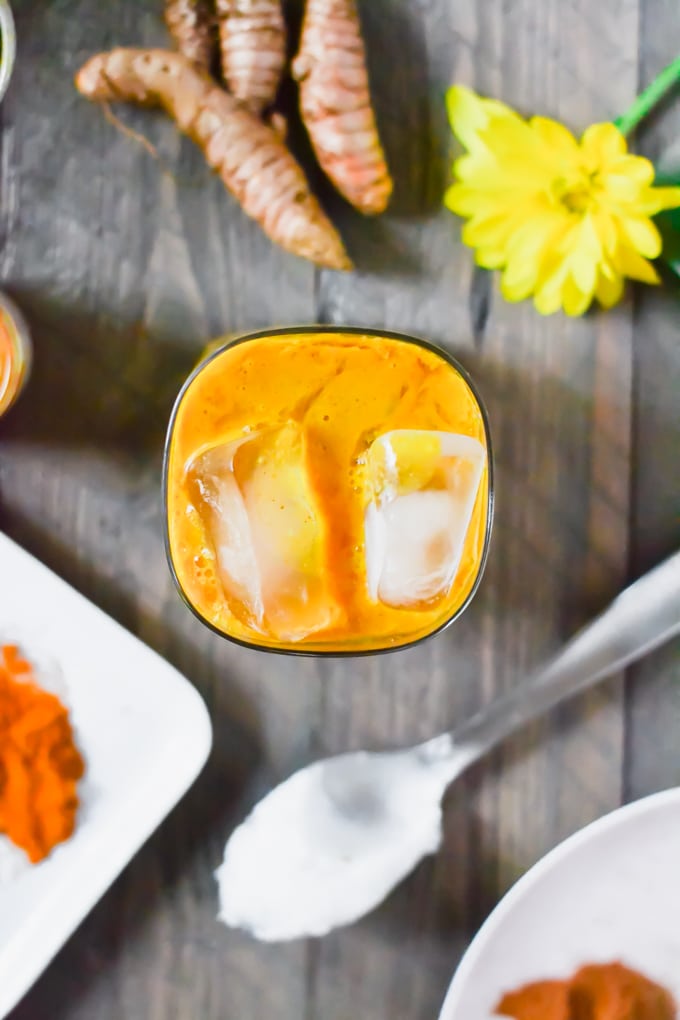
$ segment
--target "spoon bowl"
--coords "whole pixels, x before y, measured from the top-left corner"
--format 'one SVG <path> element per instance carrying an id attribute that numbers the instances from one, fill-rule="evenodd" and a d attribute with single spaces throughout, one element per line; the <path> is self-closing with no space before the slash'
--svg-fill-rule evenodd
<path id="1" fill-rule="evenodd" d="M 223 894 L 220 917 L 228 926 L 243 928 L 262 941 L 284 941 L 305 935 L 320 936 L 339 926 L 350 924 L 378 905 L 424 856 L 435 852 L 440 843 L 442 790 L 465 763 L 455 753 L 449 736 L 407 751 L 372 754 L 362 751 L 325 759 L 299 771 L 265 797 L 229 841 L 218 877 Z M 261 872 L 256 866 L 266 845 L 273 850 Z"/>
<path id="2" fill-rule="evenodd" d="M 454 731 L 411 749 L 387 753 L 356 752 L 320 761 L 300 770 L 265 797 L 229 840 L 218 878 L 221 905 L 220 918 L 230 927 L 240 927 L 266 942 L 321 935 L 352 922 L 377 906 L 423 857 L 437 851 L 441 836 L 441 799 L 448 785 L 474 761 L 534 718 L 611 673 L 617 671 L 680 631 L 680 552 L 629 587 L 613 604 L 527 681 Z"/>

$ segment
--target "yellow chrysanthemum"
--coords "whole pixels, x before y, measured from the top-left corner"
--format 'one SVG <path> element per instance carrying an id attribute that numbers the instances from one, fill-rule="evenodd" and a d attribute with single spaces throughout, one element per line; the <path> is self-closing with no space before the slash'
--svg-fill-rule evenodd
<path id="1" fill-rule="evenodd" d="M 680 206 L 680 187 L 653 187 L 654 168 L 647 159 L 629 154 L 625 137 L 612 123 L 592 124 L 579 141 L 560 123 L 540 116 L 525 120 L 503 103 L 481 98 L 467 88 L 455 86 L 448 91 L 447 102 L 451 126 L 468 152 L 454 163 L 455 182 L 444 197 L 447 207 L 467 221 L 462 233 L 463 242 L 476 250 L 476 262 L 483 267 L 502 270 L 502 293 L 508 301 L 520 301 L 532 295 L 538 312 L 549 315 L 562 307 L 568 315 L 582 315 L 596 298 L 603 307 L 611 307 L 621 298 L 625 277 L 652 284 L 660 282 L 651 261 L 661 253 L 661 237 L 650 217 L 664 209 Z"/>

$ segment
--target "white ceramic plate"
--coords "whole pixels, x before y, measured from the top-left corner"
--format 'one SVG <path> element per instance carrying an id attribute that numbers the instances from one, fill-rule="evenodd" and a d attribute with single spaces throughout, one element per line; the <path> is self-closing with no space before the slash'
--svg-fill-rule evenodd
<path id="1" fill-rule="evenodd" d="M 621 809 L 592 824 L 554 850 L 517 883 L 491 915 L 468 950 L 454 978 L 439 1020 L 490 1020 L 503 993 L 535 980 L 570 977 L 579 966 L 587 963 L 621 961 L 665 986 L 680 1001 L 680 789 L 657 794 Z"/>
<path id="2" fill-rule="evenodd" d="M 82 809 L 76 834 L 43 864 L 21 872 L 0 886 L 0 1017 L 6 1016 L 127 863 L 197 777 L 205 762 L 211 746 L 211 728 L 207 710 L 198 693 L 178 672 L 45 567 L 0 534 L 0 637 L 4 640 L 16 634 L 30 657 L 32 649 L 40 662 L 51 661 L 57 665 L 79 743 L 87 763 L 87 774 L 82 786 Z M 5 871 L 8 862 L 5 844 Z"/>

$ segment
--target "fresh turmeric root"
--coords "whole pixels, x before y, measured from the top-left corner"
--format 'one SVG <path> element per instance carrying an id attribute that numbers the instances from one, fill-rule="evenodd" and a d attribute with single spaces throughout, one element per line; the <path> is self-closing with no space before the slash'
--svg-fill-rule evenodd
<path id="1" fill-rule="evenodd" d="M 319 163 L 339 192 L 361 212 L 371 215 L 383 212 L 389 201 L 393 187 L 378 133 L 370 96 L 364 44 L 355 0 L 307 0 L 299 52 L 292 65 L 293 75 L 299 83 L 301 112 Z"/>
<path id="2" fill-rule="evenodd" d="M 213 18 L 206 0 L 165 0 L 165 20 L 169 31 L 176 43 L 179 50 L 189 59 L 209 69 L 212 64 L 214 49 L 213 26 Z"/>
<path id="3" fill-rule="evenodd" d="M 286 59 L 286 29 L 280 0 L 216 0 L 216 8 L 221 54 L 223 77 L 231 93 L 251 108 L 255 113 L 260 113 L 274 102 L 278 90 Z"/>
<path id="4" fill-rule="evenodd" d="M 269 237 L 286 250 L 327 268 L 346 270 L 353 268 L 339 236 L 312 194 L 303 171 L 274 130 L 262 122 L 212 80 L 209 75 L 181 54 L 157 50 L 118 48 L 91 58 L 76 75 L 76 85 L 81 94 L 92 100 L 133 102 L 142 105 L 163 107 L 185 133 L 202 149 L 209 165 L 215 169 L 228 189 L 238 200 L 247 214 L 258 222 Z"/>

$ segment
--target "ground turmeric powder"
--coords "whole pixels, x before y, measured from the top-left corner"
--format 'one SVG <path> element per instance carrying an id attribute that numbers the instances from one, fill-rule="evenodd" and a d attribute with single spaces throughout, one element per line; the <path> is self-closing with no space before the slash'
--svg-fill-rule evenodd
<path id="1" fill-rule="evenodd" d="M 339 236 L 312 194 L 303 171 L 274 129 L 265 124 L 210 78 L 209 74 L 187 59 L 183 54 L 160 50 L 118 48 L 91 58 L 76 75 L 76 85 L 81 94 L 92 100 L 133 102 L 142 105 L 163 107 L 179 126 L 203 151 L 208 162 L 219 174 L 224 184 L 238 200 L 246 213 L 258 222 L 269 237 L 288 251 L 328 268 L 347 270 L 353 268 Z"/>
<path id="2" fill-rule="evenodd" d="M 561 981 L 548 980 L 531 984 L 505 995 L 496 1008 L 497 1015 L 515 1020 L 677 1020 L 677 1007 L 668 991 L 640 974 L 618 962 L 604 965 L 589 965 L 580 969 L 571 980 Z"/>
<path id="3" fill-rule="evenodd" d="M 595 1020 L 675 1020 L 677 1014 L 675 1005 L 668 991 L 640 974 L 618 963 L 604 966 L 593 965 L 582 968 L 571 981 L 570 995 L 572 1014 L 576 1020 L 591 1017 Z"/>
<path id="4" fill-rule="evenodd" d="M 84 771 L 84 763 L 76 745 L 66 708 L 55 695 L 41 689 L 36 682 L 31 666 L 21 655 L 16 645 L 0 646 L 0 832 L 25 852 L 32 863 L 37 863 L 73 834 L 78 806 L 77 784 Z"/>
<path id="5" fill-rule="evenodd" d="M 361 212 L 372 215 L 383 212 L 390 199 L 393 187 L 378 133 L 371 101 L 364 44 L 355 0 L 307 0 L 299 51 L 292 65 L 293 75 L 299 83 L 301 114 L 320 165 L 340 193 Z"/>
<path id="6" fill-rule="evenodd" d="M 286 31 L 281 0 L 216 0 L 216 10 L 220 44 L 223 77 L 230 92 L 258 114 L 271 105 L 276 97 L 286 60 Z"/>

